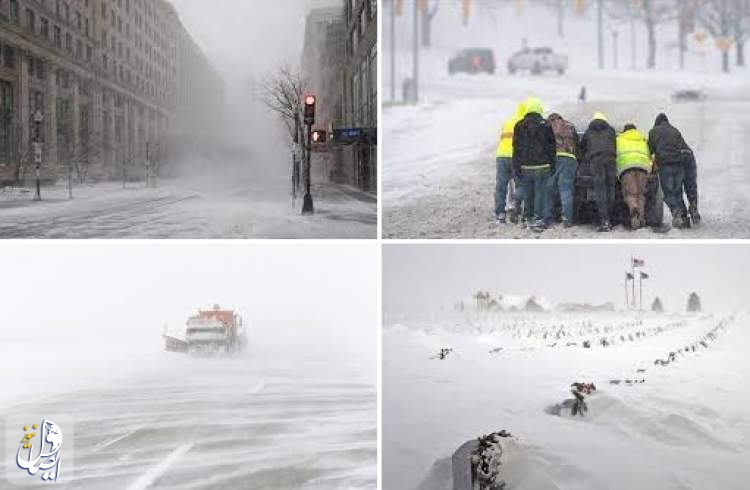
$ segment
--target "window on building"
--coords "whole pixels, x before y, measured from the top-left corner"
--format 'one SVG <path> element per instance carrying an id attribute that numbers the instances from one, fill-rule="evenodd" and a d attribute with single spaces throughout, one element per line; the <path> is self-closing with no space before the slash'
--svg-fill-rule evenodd
<path id="1" fill-rule="evenodd" d="M 9 82 L 0 80 L 0 164 L 9 164 L 12 156 L 12 134 L 13 128 L 12 117 L 14 105 L 14 98 L 13 85 Z"/>
<path id="2" fill-rule="evenodd" d="M 26 25 L 27 29 L 33 33 L 37 32 L 36 31 L 36 19 L 35 12 L 31 9 L 27 8 L 26 11 Z"/>
<path id="3" fill-rule="evenodd" d="M 49 23 L 48 19 L 42 17 L 40 22 L 41 26 L 40 35 L 46 40 L 50 39 L 49 38 Z"/>
<path id="4" fill-rule="evenodd" d="M 62 34 L 61 29 L 59 26 L 55 25 L 53 28 L 54 45 L 59 48 L 63 47 L 62 46 Z"/>
<path id="5" fill-rule="evenodd" d="M 10 22 L 14 24 L 18 24 L 19 22 L 19 8 L 18 1 L 16 0 L 10 0 L 10 13 L 9 11 Z"/>

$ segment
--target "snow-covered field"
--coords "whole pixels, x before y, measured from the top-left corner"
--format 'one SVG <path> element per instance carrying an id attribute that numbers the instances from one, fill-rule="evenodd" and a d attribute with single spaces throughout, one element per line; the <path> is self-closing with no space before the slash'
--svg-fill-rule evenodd
<path id="1" fill-rule="evenodd" d="M 383 338 L 383 488 L 452 489 L 450 456 L 466 441 L 502 429 L 510 431 L 530 463 L 526 474 L 542 475 L 555 484 L 532 485 L 529 481 L 517 488 L 631 489 L 636 488 L 684 489 L 688 488 L 743 489 L 750 475 L 746 462 L 750 454 L 750 418 L 748 414 L 750 367 L 746 351 L 750 341 L 747 314 L 639 314 L 630 312 L 596 313 L 508 313 L 445 312 L 429 315 L 386 315 Z M 588 398 L 589 412 L 584 418 L 546 414 L 548 408 L 571 397 L 570 384 L 574 382 L 594 382 L 598 390 Z M 654 366 L 655 359 L 666 359 L 674 351 L 677 359 L 666 366 Z M 442 348 L 454 348 L 444 361 L 431 358 Z M 715 328 L 716 341 L 705 341 L 705 336 Z M 590 340 L 592 348 L 582 348 L 583 340 Z M 696 344 L 697 350 L 679 351 Z M 610 345 L 604 346 L 599 342 L 605 337 Z M 644 383 L 625 383 L 643 378 Z"/>
<path id="2" fill-rule="evenodd" d="M 385 238 L 530 238 L 538 235 L 515 226 L 495 227 L 493 221 L 495 171 L 495 149 L 501 124 L 513 113 L 517 104 L 532 94 L 541 98 L 547 112 L 558 111 L 584 130 L 593 112 L 603 111 L 619 131 L 626 122 L 634 122 L 643 130 L 649 130 L 658 112 L 665 111 L 696 152 L 703 223 L 700 228 L 687 231 L 674 230 L 663 236 L 644 229 L 634 234 L 621 228 L 603 236 L 587 226 L 546 231 L 542 238 L 717 238 L 750 236 L 750 221 L 745 214 L 750 178 L 747 162 L 750 119 L 748 115 L 750 76 L 746 70 L 737 69 L 730 75 L 718 73 L 715 53 L 710 52 L 702 62 L 695 52 L 688 53 L 688 69 L 681 71 L 659 59 L 660 68 L 654 71 L 632 70 L 622 47 L 620 69 L 595 70 L 594 27 L 585 20 L 569 20 L 567 38 L 557 39 L 555 18 L 546 11 L 529 9 L 525 16 L 516 17 L 509 5 L 504 19 L 474 18 L 469 28 L 462 28 L 446 11 L 437 16 L 433 48 L 421 52 L 421 100 L 419 106 L 387 105 L 383 111 L 383 233 Z M 570 71 L 564 76 L 507 75 L 504 62 L 525 37 L 532 46 L 547 45 L 571 55 Z M 457 49 L 472 46 L 493 47 L 499 67 L 496 75 L 447 75 L 447 61 Z M 410 75 L 409 28 L 406 22 L 398 24 L 397 84 Z M 705 103 L 674 104 L 670 97 L 675 89 L 688 87 L 702 89 L 708 97 Z M 576 100 L 582 85 L 587 87 L 588 103 L 580 104 Z M 390 74 L 384 73 L 384 92 L 388 98 Z M 640 38 L 638 65 L 642 66 L 644 53 Z M 663 32 L 659 37 L 666 44 L 671 33 Z M 661 52 L 666 58 L 668 49 L 660 45 Z M 390 63 L 384 61 L 384 68 L 389 71 Z"/>
<path id="3" fill-rule="evenodd" d="M 42 190 L 43 202 L 32 202 L 33 193 L 0 192 L 0 238 L 374 238 L 377 233 L 377 205 L 375 196 L 353 188 L 329 184 L 320 184 L 312 187 L 316 213 L 311 216 L 301 216 L 301 196 L 293 205 L 285 180 L 240 178 L 232 180 L 222 179 L 188 179 L 176 181 L 162 181 L 157 189 L 146 189 L 143 183 L 129 183 L 126 188 L 115 182 L 75 186 L 74 200 L 70 201 L 64 184 Z"/>
<path id="4" fill-rule="evenodd" d="M 111 488 L 143 489 L 150 488 L 196 488 L 363 489 L 376 487 L 376 396 L 374 384 L 362 377 L 317 362 L 279 363 L 275 365 L 250 359 L 205 359 L 157 352 L 152 355 L 140 357 L 128 376 L 108 376 L 106 382 L 79 383 L 79 388 L 55 395 L 27 394 L 24 401 L 2 408 L 2 413 L 62 413 L 72 415 L 76 433 L 74 442 L 75 466 L 67 476 L 70 488 L 92 489 Z M 88 366 L 96 373 L 110 369 L 107 361 Z M 5 471 L 21 471 L 8 466 L 0 468 L 4 479 Z M 53 382 L 73 381 L 64 374 Z M 5 433 L 3 429 L 0 444 L 5 447 Z M 79 373 L 81 382 L 89 377 Z M 44 383 L 35 386 L 43 392 Z"/>

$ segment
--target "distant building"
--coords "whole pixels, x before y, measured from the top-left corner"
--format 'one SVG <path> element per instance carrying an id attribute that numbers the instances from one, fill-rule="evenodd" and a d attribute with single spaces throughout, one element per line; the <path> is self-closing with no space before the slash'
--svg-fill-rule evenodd
<path id="1" fill-rule="evenodd" d="M 88 177 L 107 178 L 119 176 L 129 166 L 135 174 L 148 153 L 152 160 L 163 164 L 169 161 L 171 146 L 185 141 L 204 142 L 205 128 L 217 123 L 223 110 L 223 83 L 185 29 L 172 5 L 163 0 L 0 0 L 0 182 L 24 180 L 33 176 L 32 142 L 35 136 L 33 117 L 37 113 L 43 117 L 38 136 L 43 148 L 42 176 L 43 180 L 56 180 L 71 165 L 85 166 Z"/>
<path id="2" fill-rule="evenodd" d="M 362 129 L 362 138 L 344 145 L 330 144 L 327 153 L 315 153 L 312 158 L 312 172 L 334 182 L 346 184 L 374 192 L 377 187 L 377 0 L 344 0 L 344 8 L 323 8 L 311 10 L 306 21 L 304 48 L 302 56 L 302 72 L 307 82 L 309 91 L 317 95 L 316 128 L 329 131 L 339 129 Z"/>

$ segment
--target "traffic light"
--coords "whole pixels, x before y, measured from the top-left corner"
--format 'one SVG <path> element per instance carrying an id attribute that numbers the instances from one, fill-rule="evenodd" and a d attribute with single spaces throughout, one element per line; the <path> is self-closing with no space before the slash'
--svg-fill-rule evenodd
<path id="1" fill-rule="evenodd" d="M 312 142 L 315 143 L 326 143 L 327 133 L 325 130 L 315 130 L 312 134 Z"/>
<path id="2" fill-rule="evenodd" d="M 316 97 L 313 95 L 306 95 L 304 102 L 304 123 L 310 127 L 315 121 L 315 115 Z"/>
<path id="3" fill-rule="evenodd" d="M 469 21 L 469 18 L 471 14 L 471 0 L 462 0 L 462 16 L 464 25 L 468 25 Z"/>

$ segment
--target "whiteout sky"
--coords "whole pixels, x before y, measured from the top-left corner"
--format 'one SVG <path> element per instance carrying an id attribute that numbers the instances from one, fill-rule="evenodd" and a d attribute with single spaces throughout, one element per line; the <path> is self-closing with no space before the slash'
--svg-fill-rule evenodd
<path id="1" fill-rule="evenodd" d="M 644 282 L 644 305 L 658 295 L 669 311 L 683 311 L 690 291 L 698 291 L 707 309 L 745 308 L 750 291 L 750 246 L 727 244 L 686 244 L 660 243 L 646 246 L 610 244 L 539 244 L 518 243 L 507 245 L 385 245 L 383 255 L 383 301 L 385 311 L 435 311 L 441 307 L 448 307 L 482 289 L 505 294 L 536 294 L 556 303 L 569 301 L 592 302 L 614 302 L 619 308 L 624 302 L 624 278 L 631 254 L 646 261 L 645 269 L 652 277 Z"/>
<path id="2" fill-rule="evenodd" d="M 306 13 L 312 8 L 342 5 L 338 0 L 170 0 L 178 12 L 183 23 L 223 78 L 227 91 L 227 133 L 232 142 L 249 145 L 266 160 L 277 155 L 269 146 L 281 147 L 285 153 L 287 142 L 275 115 L 268 111 L 260 102 L 261 95 L 258 86 L 267 75 L 283 65 L 299 68 L 303 48 Z"/>

